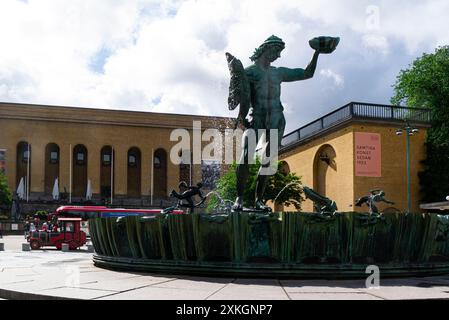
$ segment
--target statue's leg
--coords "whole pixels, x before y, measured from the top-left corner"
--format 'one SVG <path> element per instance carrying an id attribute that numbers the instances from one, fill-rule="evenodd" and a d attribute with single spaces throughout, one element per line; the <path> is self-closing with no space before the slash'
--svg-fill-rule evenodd
<path id="1" fill-rule="evenodd" d="M 282 140 L 285 130 L 286 123 L 285 118 L 282 112 L 280 112 L 278 122 L 277 120 L 278 138 L 278 148 L 281 148 Z"/>
<path id="2" fill-rule="evenodd" d="M 265 175 L 261 175 L 259 174 L 256 181 L 256 191 L 255 208 L 258 209 L 265 210 L 269 208 L 269 207 L 264 204 L 263 197 L 267 183 L 270 177 L 270 176 Z"/>
<path id="3" fill-rule="evenodd" d="M 271 164 L 271 160 L 274 156 L 273 152 L 275 152 L 277 157 L 278 150 L 273 150 L 270 140 L 270 130 L 266 130 L 266 139 L 267 143 L 266 154 L 263 155 L 261 170 L 259 171 L 256 182 L 256 191 L 255 208 L 260 209 L 266 210 L 270 208 L 265 205 L 263 200 L 263 196 L 265 192 L 266 186 L 271 176 L 265 175 L 260 174 L 263 167 L 264 168 L 268 168 Z M 272 114 L 270 120 L 269 129 L 274 129 L 278 130 L 278 134 L 277 138 L 278 148 L 280 147 L 286 124 L 284 115 L 281 111 L 277 111 Z"/>
<path id="4" fill-rule="evenodd" d="M 265 130 L 265 136 L 267 144 L 266 153 L 262 154 L 262 159 L 260 159 L 261 163 L 261 167 L 258 172 L 256 180 L 255 201 L 255 209 L 266 209 L 263 201 L 263 197 L 266 186 L 269 176 L 260 174 L 262 170 L 267 167 L 268 159 L 265 154 L 270 154 L 269 130 Z M 261 135 L 257 131 L 257 141 L 261 140 Z"/>
<path id="5" fill-rule="evenodd" d="M 238 211 L 243 209 L 243 205 L 244 193 L 246 185 L 247 180 L 249 175 L 249 166 L 248 162 L 249 156 L 253 155 L 253 151 L 249 149 L 248 141 L 245 137 L 243 147 L 242 154 L 237 165 L 236 172 L 236 181 L 237 197 L 234 204 L 232 209 Z"/>
<path id="6" fill-rule="evenodd" d="M 240 211 L 243 210 L 244 194 L 245 189 L 247 180 L 249 175 L 249 168 L 248 164 L 238 164 L 236 170 L 237 182 L 237 197 L 232 208 L 232 209 L 236 211 Z"/>

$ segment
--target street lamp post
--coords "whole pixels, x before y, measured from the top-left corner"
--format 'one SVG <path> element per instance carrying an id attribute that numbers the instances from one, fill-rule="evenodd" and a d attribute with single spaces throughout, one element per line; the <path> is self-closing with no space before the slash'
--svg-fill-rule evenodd
<path id="1" fill-rule="evenodd" d="M 406 167 L 407 173 L 407 212 L 410 213 L 411 211 L 411 178 L 410 151 L 410 137 L 419 132 L 418 128 L 414 128 L 407 122 L 404 128 L 403 129 L 399 129 L 395 132 L 398 136 L 402 135 L 403 131 L 405 131 L 406 135 L 406 159 L 407 169 Z"/>

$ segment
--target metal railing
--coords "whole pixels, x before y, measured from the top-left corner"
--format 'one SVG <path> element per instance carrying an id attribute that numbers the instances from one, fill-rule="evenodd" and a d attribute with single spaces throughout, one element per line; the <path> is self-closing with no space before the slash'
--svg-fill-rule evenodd
<path id="1" fill-rule="evenodd" d="M 284 136 L 282 140 L 282 148 L 283 148 L 319 133 L 327 129 L 350 119 L 359 119 L 387 121 L 392 121 L 396 122 L 405 121 L 416 123 L 421 123 L 426 124 L 430 123 L 431 117 L 431 111 L 428 109 L 402 107 L 398 106 L 364 103 L 356 102 L 352 102 L 310 123 Z"/>

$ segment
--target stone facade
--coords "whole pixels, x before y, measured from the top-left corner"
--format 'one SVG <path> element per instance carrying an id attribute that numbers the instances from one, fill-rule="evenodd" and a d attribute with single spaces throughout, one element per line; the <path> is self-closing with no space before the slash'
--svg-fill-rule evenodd
<path id="1" fill-rule="evenodd" d="M 31 146 L 30 179 L 30 197 L 50 197 L 51 184 L 56 175 L 59 179 L 60 190 L 70 190 L 70 164 L 77 165 L 76 150 L 86 150 L 86 166 L 74 167 L 72 177 L 72 196 L 84 197 L 87 178 L 91 181 L 94 197 L 99 198 L 110 177 L 110 167 L 101 162 L 107 146 L 114 149 L 114 199 L 133 199 L 166 198 L 170 190 L 178 188 L 178 183 L 191 175 L 193 184 L 202 180 L 201 165 L 193 165 L 192 169 L 175 165 L 170 160 L 170 150 L 177 142 L 170 141 L 170 134 L 175 129 L 184 128 L 192 132 L 193 121 L 201 121 L 202 129 L 213 128 L 221 129 L 233 127 L 232 119 L 226 118 L 111 110 L 0 103 L 0 150 L 4 150 L 4 163 L 10 188 L 16 190 L 22 172 L 26 172 L 28 163 L 22 158 L 26 156 L 23 148 L 19 151 L 21 142 Z M 406 110 L 391 106 L 381 106 L 351 103 L 304 127 L 314 129 L 321 122 L 321 129 L 293 143 L 289 143 L 281 149 L 279 158 L 287 163 L 289 171 L 302 176 L 302 183 L 337 202 L 340 211 L 367 211 L 366 207 L 354 207 L 355 200 L 373 189 L 384 189 L 387 199 L 394 201 L 394 205 L 380 204 L 381 211 L 387 209 L 405 211 L 407 206 L 406 157 L 406 138 L 395 134 L 397 129 L 404 126 L 403 119 L 387 118 L 399 111 L 401 116 Z M 356 172 L 356 133 L 377 134 L 380 138 L 380 171 L 377 177 L 359 176 Z M 419 211 L 419 185 L 418 172 L 422 170 L 420 162 L 425 158 L 425 142 L 428 119 L 417 125 L 421 132 L 410 137 L 411 147 L 411 189 L 412 211 Z M 357 110 L 371 111 L 378 120 L 357 118 Z M 165 164 L 152 170 L 152 152 Z M 303 211 L 313 211 L 313 204 L 308 199 L 303 205 Z M 58 152 L 58 166 L 51 162 L 51 151 Z M 130 166 L 129 158 L 131 154 L 136 158 L 137 166 Z M 154 189 L 150 188 L 152 172 L 154 176 Z M 336 116 L 343 114 L 342 121 Z M 202 142 L 202 147 L 210 142 Z M 228 166 L 222 166 L 222 170 L 226 170 Z"/>
<path id="2" fill-rule="evenodd" d="M 101 164 L 101 151 L 104 146 L 112 146 L 114 150 L 114 196 L 118 198 L 128 198 L 130 182 L 127 178 L 129 170 L 128 156 L 131 148 L 137 149 L 140 153 L 140 197 L 151 197 L 151 174 L 152 152 L 161 151 L 166 154 L 166 183 L 165 196 L 173 189 L 177 189 L 180 175 L 180 167 L 170 162 L 170 150 L 177 142 L 170 141 L 170 134 L 175 129 L 184 128 L 191 131 L 193 120 L 201 121 L 202 129 L 219 128 L 226 125 L 230 119 L 198 116 L 127 111 L 47 106 L 6 103 L 0 103 L 0 149 L 6 149 L 5 163 L 8 182 L 12 190 L 16 190 L 20 179 L 17 173 L 21 170 L 26 170 L 27 163 L 16 158 L 23 156 L 18 150 L 18 144 L 23 141 L 31 145 L 30 182 L 30 197 L 45 197 L 45 176 L 49 169 L 48 163 L 49 159 L 47 146 L 54 143 L 59 149 L 58 161 L 60 170 L 58 174 L 60 190 L 70 190 L 70 164 L 76 162 L 74 154 L 76 146 L 81 145 L 87 150 L 86 161 L 87 178 L 91 181 L 94 197 L 100 196 Z M 192 165 L 192 182 L 201 181 L 201 165 Z M 72 190 L 76 189 L 74 185 L 78 178 L 74 168 L 72 179 Z M 158 186 L 154 185 L 154 194 L 158 194 L 157 190 Z M 18 170 L 17 165 L 24 167 Z M 85 190 L 84 184 L 81 189 Z"/>
<path id="3" fill-rule="evenodd" d="M 367 194 L 373 189 L 383 189 L 386 193 L 386 198 L 396 203 L 393 205 L 379 203 L 379 209 L 385 209 L 390 208 L 405 211 L 407 207 L 406 149 L 406 141 L 405 134 L 401 136 L 396 136 L 396 130 L 402 126 L 397 123 L 393 123 L 370 121 L 363 122 L 357 121 L 350 121 L 327 133 L 316 137 L 282 152 L 279 159 L 286 161 L 291 172 L 295 172 L 302 177 L 302 184 L 311 187 L 337 203 L 339 211 L 367 211 L 366 205 L 362 208 L 354 206 L 355 200 Z M 375 177 L 357 176 L 355 170 L 356 163 L 355 136 L 357 132 L 380 134 L 381 143 L 381 177 Z M 425 149 L 424 144 L 426 137 L 426 126 L 419 126 L 420 132 L 410 137 L 411 171 L 411 199 L 412 203 L 411 210 L 418 213 L 420 200 L 418 172 L 422 170 L 421 162 L 425 157 Z M 313 203 L 308 199 L 303 205 L 303 211 L 313 211 Z M 321 151 L 328 149 L 324 154 L 330 155 L 330 165 L 320 159 Z"/>

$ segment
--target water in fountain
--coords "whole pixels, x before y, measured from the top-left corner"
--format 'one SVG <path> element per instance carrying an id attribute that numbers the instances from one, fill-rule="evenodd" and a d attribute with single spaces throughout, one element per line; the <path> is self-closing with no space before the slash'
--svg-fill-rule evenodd
<path id="1" fill-rule="evenodd" d="M 216 191 L 211 191 L 205 196 L 207 197 L 212 194 L 216 196 L 218 198 L 219 202 L 219 204 L 213 209 L 217 209 L 226 212 L 230 212 L 232 208 L 233 202 L 233 201 L 227 199 L 223 199 L 220 194 Z"/>
<path id="2" fill-rule="evenodd" d="M 289 183 L 283 187 L 279 193 L 278 193 L 274 199 L 273 203 L 277 203 L 276 202 L 278 198 L 285 190 L 287 188 L 291 185 L 295 185 L 295 184 L 300 186 L 301 188 L 303 187 L 301 183 L 297 182 L 291 182 Z"/>

